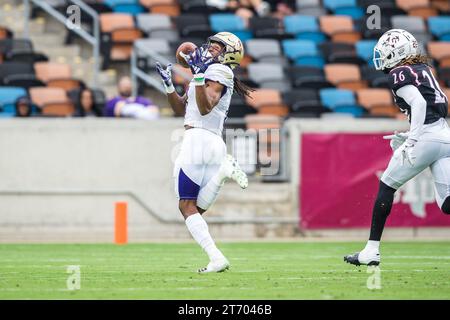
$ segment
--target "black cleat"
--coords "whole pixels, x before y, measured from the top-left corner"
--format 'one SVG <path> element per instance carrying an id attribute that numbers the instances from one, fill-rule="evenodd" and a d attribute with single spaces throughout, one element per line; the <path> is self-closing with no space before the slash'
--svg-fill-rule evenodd
<path id="1" fill-rule="evenodd" d="M 351 264 L 358 266 L 363 265 L 374 266 L 378 266 L 380 262 L 378 261 L 373 260 L 368 262 L 369 263 L 361 263 L 359 260 L 359 253 L 354 253 L 356 254 L 344 256 L 344 261 Z"/>

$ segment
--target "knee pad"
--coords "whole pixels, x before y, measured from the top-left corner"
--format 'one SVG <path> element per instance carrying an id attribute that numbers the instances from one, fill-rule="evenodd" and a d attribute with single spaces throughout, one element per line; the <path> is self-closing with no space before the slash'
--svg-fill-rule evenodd
<path id="1" fill-rule="evenodd" d="M 441 207 L 441 210 L 446 214 L 450 214 L 450 196 L 446 198 Z"/>

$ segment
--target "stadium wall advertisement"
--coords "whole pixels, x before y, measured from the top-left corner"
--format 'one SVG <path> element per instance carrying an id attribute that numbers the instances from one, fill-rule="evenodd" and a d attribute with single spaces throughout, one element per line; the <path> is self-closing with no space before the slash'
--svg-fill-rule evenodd
<path id="1" fill-rule="evenodd" d="M 349 228 L 370 227 L 372 208 L 378 188 L 379 179 L 389 162 L 392 152 L 388 141 L 381 137 L 392 132 L 378 133 L 308 133 L 304 132 L 301 136 L 301 148 L 300 175 L 301 185 L 299 189 L 300 200 L 300 227 L 304 229 Z M 387 222 L 387 227 L 441 227 L 450 226 L 450 218 L 442 213 L 435 202 L 433 178 L 429 169 L 427 169 L 403 186 L 396 192 L 393 208 Z"/>

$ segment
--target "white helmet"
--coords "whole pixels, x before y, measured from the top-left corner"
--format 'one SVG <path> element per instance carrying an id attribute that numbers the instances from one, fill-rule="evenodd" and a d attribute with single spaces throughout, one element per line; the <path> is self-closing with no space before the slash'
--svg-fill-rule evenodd
<path id="1" fill-rule="evenodd" d="M 244 55 L 244 49 L 243 45 L 241 41 L 237 36 L 232 33 L 228 32 L 220 32 L 208 38 L 208 46 L 211 41 L 214 42 L 218 42 L 225 46 L 223 53 L 218 57 L 218 61 L 222 64 L 229 65 L 232 69 L 239 65 Z"/>
<path id="2" fill-rule="evenodd" d="M 376 70 L 384 70 L 393 68 L 403 60 L 416 55 L 419 53 L 417 41 L 412 34 L 402 29 L 391 29 L 384 33 L 380 38 L 374 49 L 374 53 L 373 60 Z"/>

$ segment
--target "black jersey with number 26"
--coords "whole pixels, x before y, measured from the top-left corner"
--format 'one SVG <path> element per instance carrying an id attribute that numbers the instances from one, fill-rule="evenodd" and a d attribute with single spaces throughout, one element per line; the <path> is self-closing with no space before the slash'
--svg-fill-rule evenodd
<path id="1" fill-rule="evenodd" d="M 397 67 L 391 70 L 389 74 L 389 81 L 396 103 L 402 111 L 407 114 L 410 121 L 411 121 L 411 106 L 406 103 L 402 98 L 396 95 L 397 90 L 406 85 L 413 85 L 418 88 L 418 89 L 426 101 L 426 115 L 424 124 L 429 124 L 447 116 L 448 110 L 448 99 L 442 91 L 429 66 L 425 64 L 416 64 L 412 65 L 405 65 Z"/>

